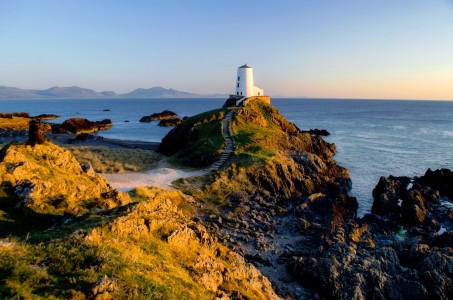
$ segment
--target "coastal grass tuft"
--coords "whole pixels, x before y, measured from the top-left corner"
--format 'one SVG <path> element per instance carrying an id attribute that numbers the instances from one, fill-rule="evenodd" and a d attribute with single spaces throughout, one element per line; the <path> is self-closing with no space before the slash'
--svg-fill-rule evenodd
<path id="1" fill-rule="evenodd" d="M 28 130 L 29 126 L 30 118 L 28 118 L 12 116 L 12 118 L 0 118 L 0 130 Z"/>
<path id="2" fill-rule="evenodd" d="M 98 146 L 70 146 L 67 147 L 79 162 L 88 162 L 96 172 L 112 174 L 112 173 L 137 172 L 151 169 L 157 166 L 157 162 L 161 159 L 161 155 L 153 151 L 137 149 L 130 149 L 114 148 Z"/>
<path id="3" fill-rule="evenodd" d="M 191 228 L 199 226 L 194 223 L 188 227 L 190 216 L 183 212 L 187 202 L 186 196 L 177 190 L 167 191 L 154 188 L 136 188 L 132 194 L 138 202 L 97 214 L 88 214 L 70 219 L 50 229 L 32 235 L 31 239 L 22 239 L 11 237 L 0 239 L 0 299 L 211 299 L 215 298 L 217 285 L 221 285 L 221 289 L 229 293 L 233 292 L 248 299 L 266 299 L 261 290 L 248 285 L 249 278 L 243 272 L 231 273 L 238 264 L 238 256 L 206 235 L 206 230 L 202 228 L 198 229 L 205 233 L 201 240 Z M 237 277 L 228 279 L 223 283 L 212 277 L 221 275 L 216 269 L 222 270 L 226 267 L 230 269 L 229 274 Z"/>

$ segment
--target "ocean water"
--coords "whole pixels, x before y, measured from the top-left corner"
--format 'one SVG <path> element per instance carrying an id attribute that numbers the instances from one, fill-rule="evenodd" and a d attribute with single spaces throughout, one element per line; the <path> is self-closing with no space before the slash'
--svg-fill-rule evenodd
<path id="1" fill-rule="evenodd" d="M 350 170 L 353 183 L 352 195 L 358 198 L 360 216 L 370 211 L 372 203 L 372 190 L 381 176 L 422 176 L 427 169 L 448 168 L 453 169 L 453 102 L 439 101 L 354 100 L 336 99 L 302 99 L 272 99 L 273 105 L 277 107 L 284 116 L 303 130 L 316 128 L 327 130 L 332 134 L 324 139 L 337 145 L 337 154 L 335 158 L 339 164 Z M 14 112 L 25 111 L 31 114 L 52 113 L 62 115 L 53 122 L 60 122 L 71 117 L 81 117 L 93 120 L 111 119 L 114 124 L 110 130 L 98 134 L 110 138 L 159 142 L 171 128 L 160 128 L 156 122 L 140 123 L 139 119 L 143 116 L 167 109 L 174 111 L 181 116 L 189 116 L 220 107 L 226 99 L 137 99 L 53 100 L 0 100 L 0 111 Z"/>

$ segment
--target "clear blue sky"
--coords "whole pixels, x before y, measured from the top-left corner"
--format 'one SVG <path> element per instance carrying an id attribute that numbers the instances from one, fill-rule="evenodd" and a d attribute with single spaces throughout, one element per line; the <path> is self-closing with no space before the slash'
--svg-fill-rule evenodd
<path id="1" fill-rule="evenodd" d="M 255 83 L 271 95 L 359 98 L 453 99 L 453 0 L 267 0 L 164 0 L 159 1 L 79 0 L 75 1 L 39 0 L 0 0 L 0 85 L 43 89 L 52 86 L 79 86 L 100 90 L 111 90 L 121 93 L 140 87 L 160 86 L 201 93 L 233 93 L 236 68 L 246 62 L 254 67 Z"/>

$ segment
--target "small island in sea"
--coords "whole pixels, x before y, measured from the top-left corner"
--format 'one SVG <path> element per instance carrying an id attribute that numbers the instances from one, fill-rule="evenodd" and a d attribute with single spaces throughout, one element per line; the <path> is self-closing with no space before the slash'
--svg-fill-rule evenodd
<path id="1" fill-rule="evenodd" d="M 86 299 L 368 299 L 448 299 L 453 297 L 452 267 L 453 229 L 453 172 L 447 169 L 429 170 L 417 177 L 382 177 L 373 191 L 374 202 L 371 213 L 357 218 L 358 200 L 348 194 L 351 188 L 350 172 L 335 161 L 336 146 L 322 139 L 329 128 L 303 131 L 283 117 L 262 90 L 247 82 L 253 69 L 245 64 L 238 71 L 237 91 L 221 107 L 185 119 L 168 133 L 159 144 L 141 143 L 103 139 L 90 134 L 99 130 L 109 130 L 111 122 L 80 119 L 66 121 L 60 124 L 46 122 L 46 118 L 22 113 L 5 113 L 0 116 L 3 143 L 0 153 L 0 294 L 1 298 Z M 163 164 L 194 174 L 172 181 L 170 186 L 140 186 L 128 191 L 117 190 L 109 178 L 122 175 L 130 177 Z"/>

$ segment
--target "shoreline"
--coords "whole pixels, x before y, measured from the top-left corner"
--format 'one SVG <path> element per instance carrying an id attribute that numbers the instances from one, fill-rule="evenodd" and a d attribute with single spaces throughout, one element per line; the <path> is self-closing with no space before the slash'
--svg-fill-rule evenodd
<path id="1" fill-rule="evenodd" d="M 129 140 L 113 139 L 101 137 L 94 135 L 89 135 L 93 138 L 77 141 L 74 139 L 78 136 L 75 134 L 46 134 L 46 137 L 52 142 L 58 145 L 91 146 L 102 146 L 114 148 L 121 148 L 136 149 L 156 151 L 160 143 L 156 142 L 150 142 L 133 140 Z"/>

